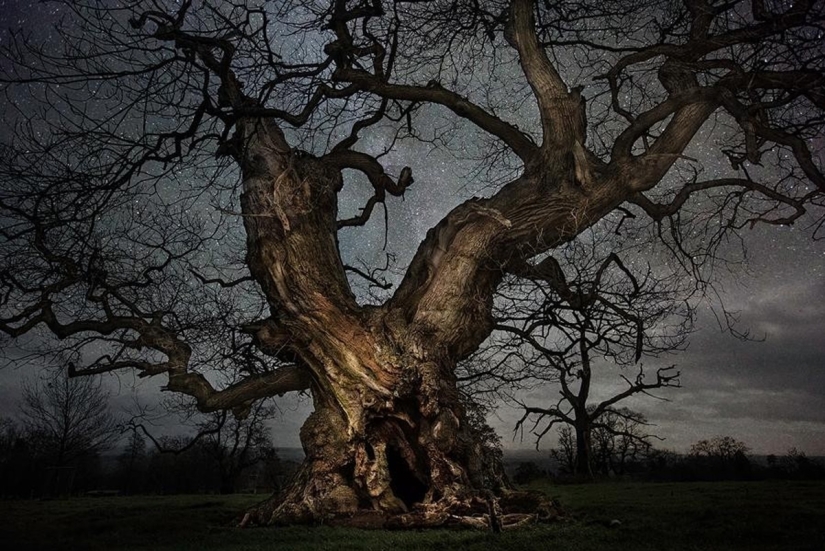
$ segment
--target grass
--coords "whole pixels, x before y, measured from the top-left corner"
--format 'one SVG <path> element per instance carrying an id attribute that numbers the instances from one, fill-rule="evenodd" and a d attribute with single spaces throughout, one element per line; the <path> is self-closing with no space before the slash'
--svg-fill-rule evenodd
<path id="1" fill-rule="evenodd" d="M 645 483 L 560 486 L 538 483 L 534 487 L 551 493 L 576 515 L 579 523 L 585 525 L 602 525 L 613 519 L 619 519 L 622 525 L 612 533 L 614 549 L 683 549 L 780 550 L 825 549 L 825 482 L 810 482 L 765 481 L 761 482 L 674 483 L 653 484 Z"/>
<path id="2" fill-rule="evenodd" d="M 239 511 L 257 501 L 261 496 L 238 496 L 108 497 L 45 501 L 0 501 L 0 540 L 8 550 L 202 550 L 240 551 L 268 549 L 357 550 L 477 549 L 538 550 L 556 549 L 571 550 L 818 550 L 825 549 L 825 482 L 767 482 L 741 483 L 681 483 L 667 484 L 623 483 L 559 486 L 540 481 L 531 486 L 555 496 L 574 517 L 568 522 L 529 528 L 497 535 L 484 532 L 435 530 L 402 532 L 363 531 L 322 526 L 240 530 L 232 526 Z M 622 522 L 618 527 L 608 527 L 613 518 Z"/>

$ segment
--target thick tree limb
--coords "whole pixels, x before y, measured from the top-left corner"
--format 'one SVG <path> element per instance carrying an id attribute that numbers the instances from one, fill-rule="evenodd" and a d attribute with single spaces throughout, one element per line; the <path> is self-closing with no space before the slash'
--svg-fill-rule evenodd
<path id="1" fill-rule="evenodd" d="M 557 147 L 561 144 L 566 145 L 576 140 L 583 144 L 586 129 L 578 125 L 579 107 L 575 97 L 568 95 L 568 88 L 538 42 L 534 14 L 535 4 L 533 0 L 513 0 L 510 5 L 509 19 L 505 32 L 505 38 L 517 50 L 523 71 L 538 103 L 542 126 L 542 147 Z"/>
<path id="2" fill-rule="evenodd" d="M 394 196 L 403 196 L 406 190 L 414 182 L 411 167 L 403 167 L 396 183 L 385 172 L 383 166 L 373 157 L 361 152 L 339 149 L 325 156 L 324 160 L 340 170 L 347 168 L 357 170 L 366 175 L 373 187 L 375 193 L 367 202 L 360 215 L 347 219 L 338 221 L 338 228 L 364 225 L 370 218 L 376 204 L 384 202 L 387 193 Z"/>
<path id="3" fill-rule="evenodd" d="M 296 366 L 284 366 L 270 373 L 248 377 L 221 390 L 217 390 L 200 374 L 188 372 L 170 372 L 169 377 L 169 382 L 163 389 L 185 394 L 195 398 L 199 411 L 206 412 L 237 408 L 242 408 L 247 404 L 259 399 L 284 394 L 288 392 L 307 390 L 311 383 L 311 377 L 306 369 Z"/>

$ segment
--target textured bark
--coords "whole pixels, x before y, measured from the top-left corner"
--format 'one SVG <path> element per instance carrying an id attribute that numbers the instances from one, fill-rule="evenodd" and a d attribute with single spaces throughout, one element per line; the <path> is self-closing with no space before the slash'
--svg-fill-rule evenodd
<path id="1" fill-rule="evenodd" d="M 365 172 L 378 191 L 399 194 L 411 181 L 409 170 L 396 185 L 366 155 L 339 151 L 318 159 L 291 148 L 276 123 L 261 118 L 239 122 L 237 158 L 245 178 L 242 205 L 248 240 L 247 265 L 269 300 L 272 316 L 256 329 L 257 344 L 295 362 L 310 383 L 315 409 L 300 433 L 307 459 L 290 487 L 278 498 L 261 505 L 244 520 L 266 524 L 351 518 L 354 523 L 417 526 L 485 523 L 492 528 L 555 515 L 552 505 L 534 500 L 499 499 L 506 485 L 501 476 L 490 473 L 461 406 L 454 373 L 456 363 L 473 352 L 492 330 L 492 297 L 505 272 L 523 270 L 528 259 L 570 240 L 622 203 L 639 187 L 642 172 L 618 162 L 608 168 L 584 149 L 585 127 L 581 94 L 567 89 L 536 41 L 531 4 L 519 1 L 513 4 L 508 34 L 537 97 L 544 129 L 542 145 L 537 146 L 516 130 L 468 106 L 467 101 L 436 86 L 425 88 L 376 83 L 365 71 L 339 66 L 336 77 L 401 100 L 422 94 L 501 136 L 525 161 L 525 173 L 488 199 L 474 198 L 455 207 L 423 240 L 394 296 L 381 307 L 359 307 L 350 290 L 337 246 L 337 194 L 342 184 L 340 169 L 355 167 Z"/>
<path id="2" fill-rule="evenodd" d="M 243 522 L 266 524 L 344 520 L 358 525 L 429 526 L 455 524 L 472 526 L 485 523 L 493 528 L 556 515 L 553 506 L 536 498 L 504 500 L 506 509 L 495 496 L 507 487 L 502 473 L 489 469 L 460 402 L 454 373 L 455 363 L 475 349 L 491 330 L 491 295 L 502 274 L 501 263 L 491 264 L 490 251 L 505 247 L 504 234 L 515 225 L 489 202 L 473 200 L 455 209 L 424 241 L 407 282 L 386 307 L 359 307 L 349 289 L 336 243 L 336 198 L 341 176 L 333 164 L 290 149 L 277 125 L 252 120 L 242 126 L 246 145 L 241 162 L 244 179 L 242 202 L 248 239 L 248 265 L 267 296 L 271 307 L 271 318 L 254 329 L 260 346 L 287 352 L 308 377 L 315 408 L 300 433 L 306 460 L 285 492 L 250 512 Z M 505 196 L 505 206 L 517 210 L 518 186 Z M 529 211 L 512 213 L 514 219 L 531 217 Z"/>
<path id="3" fill-rule="evenodd" d="M 502 527 L 557 515 L 554 505 L 537 498 L 503 497 L 507 486 L 502 476 L 488 467 L 461 405 L 454 372 L 457 362 L 474 351 L 492 331 L 492 295 L 505 272 L 523 268 L 527 259 L 572 239 L 624 201 L 633 190 L 635 172 L 628 168 L 607 169 L 583 155 L 583 131 L 577 94 L 554 89 L 564 101 L 547 102 L 544 144 L 524 149 L 525 173 L 488 199 L 472 199 L 457 206 L 425 236 L 393 298 L 380 307 L 359 307 L 350 289 L 337 246 L 337 193 L 342 186 L 341 169 L 364 161 L 359 155 L 332 154 L 320 159 L 291 148 L 275 121 L 256 118 L 238 122 L 236 158 L 243 172 L 242 208 L 247 236 L 247 265 L 269 301 L 272 316 L 251 328 L 259 346 L 295 363 L 296 367 L 278 380 L 294 386 L 308 383 L 316 408 L 300 432 L 306 459 L 292 484 L 279 496 L 250 511 L 243 523 L 333 522 L 404 527 L 450 525 Z M 368 164 L 376 186 L 390 188 L 378 166 Z M 519 47 L 525 65 L 537 64 L 535 48 Z M 411 181 L 397 183 L 398 193 Z"/>

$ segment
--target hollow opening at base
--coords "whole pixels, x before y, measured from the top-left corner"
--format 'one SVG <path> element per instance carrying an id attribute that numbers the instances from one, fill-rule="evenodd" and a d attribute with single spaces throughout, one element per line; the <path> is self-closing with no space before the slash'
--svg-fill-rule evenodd
<path id="1" fill-rule="evenodd" d="M 406 461 L 398 450 L 392 446 L 388 446 L 387 451 L 387 459 L 390 476 L 390 486 L 394 494 L 410 509 L 414 504 L 422 502 L 427 493 L 427 486 L 410 468 Z"/>

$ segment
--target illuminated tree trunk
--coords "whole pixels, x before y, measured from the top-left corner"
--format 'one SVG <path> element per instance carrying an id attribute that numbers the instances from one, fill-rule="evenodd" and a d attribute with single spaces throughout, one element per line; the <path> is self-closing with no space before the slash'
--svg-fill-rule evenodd
<path id="1" fill-rule="evenodd" d="M 269 299 L 272 316 L 258 327 L 255 336 L 262 349 L 292 360 L 307 372 L 315 409 L 300 432 L 306 459 L 293 482 L 282 495 L 258 508 L 245 519 L 265 524 L 349 518 L 388 519 L 401 526 L 439 525 L 454 522 L 497 524 L 499 501 L 484 490 L 502 491 L 506 485 L 501 475 L 485 475 L 481 448 L 466 421 L 454 374 L 455 362 L 476 348 L 491 330 L 491 297 L 501 271 L 481 270 L 472 261 L 451 262 L 444 247 L 464 247 L 476 255 L 484 254 L 483 243 L 498 232 L 502 222 L 488 212 L 471 221 L 468 217 L 484 207 L 473 206 L 466 214 L 452 214 L 430 234 L 413 263 L 407 281 L 385 307 L 359 307 L 350 291 L 337 247 L 336 194 L 340 186 L 340 173 L 320 160 L 290 149 L 278 127 L 257 120 L 246 125 L 246 147 L 239 159 L 245 176 L 242 203 L 248 239 L 248 265 Z M 554 514 L 550 507 L 531 502 L 527 506 L 510 504 L 503 512 L 507 524 Z M 459 229 L 470 227 L 474 231 L 461 235 Z"/>
<path id="2" fill-rule="evenodd" d="M 464 414 L 456 397 L 448 398 L 455 385 L 443 384 L 437 389 L 424 388 L 420 380 L 402 381 L 399 374 L 395 396 L 344 383 L 334 391 L 324 391 L 313 385 L 315 410 L 301 429 L 301 439 L 307 458 L 287 491 L 259 511 L 259 523 L 284 523 L 352 518 L 381 526 L 387 518 L 394 516 L 397 523 L 414 525 L 446 523 L 448 514 L 471 516 L 471 503 L 487 512 L 487 502 L 477 491 L 487 488 L 502 490 L 503 480 L 485 480 L 482 465 L 481 451 L 464 422 Z M 434 404 L 432 391 L 441 398 Z"/>

